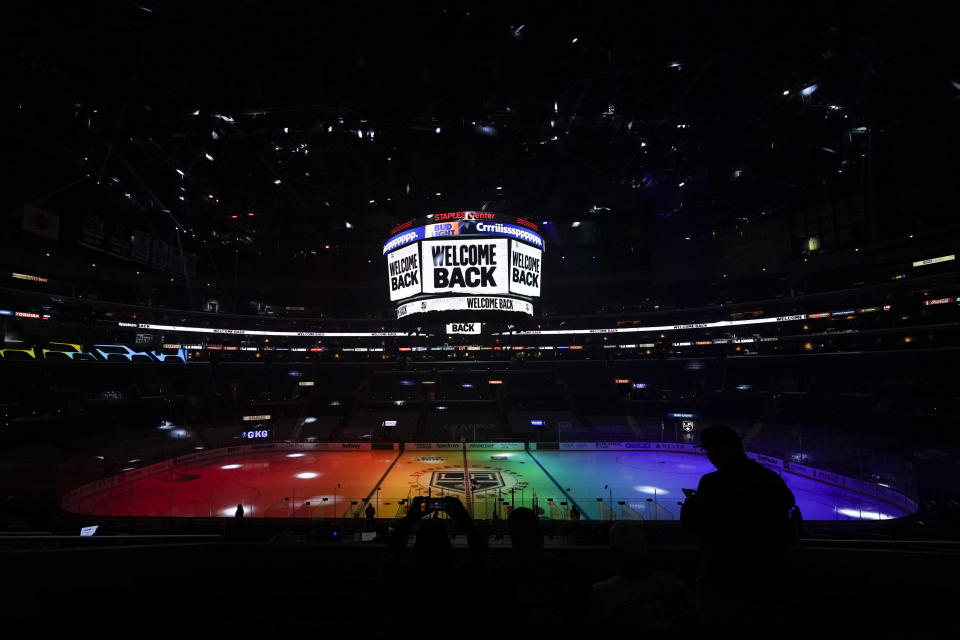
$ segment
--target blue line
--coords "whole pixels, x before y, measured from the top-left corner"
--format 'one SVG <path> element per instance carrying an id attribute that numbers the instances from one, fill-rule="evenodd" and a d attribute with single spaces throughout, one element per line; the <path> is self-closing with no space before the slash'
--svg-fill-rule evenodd
<path id="1" fill-rule="evenodd" d="M 589 516 L 572 498 L 561 486 L 551 474 L 546 469 L 533 455 L 528 449 L 526 453 L 538 466 L 551 481 L 555 484 L 558 489 L 567 499 L 580 513 L 582 519 L 590 520 Z"/>

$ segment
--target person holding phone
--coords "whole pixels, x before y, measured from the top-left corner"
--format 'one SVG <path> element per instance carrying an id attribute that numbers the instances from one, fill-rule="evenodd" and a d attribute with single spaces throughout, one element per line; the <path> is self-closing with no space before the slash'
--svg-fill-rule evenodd
<path id="1" fill-rule="evenodd" d="M 747 457 L 737 432 L 724 425 L 713 425 L 700 432 L 701 447 L 717 470 L 702 477 L 696 490 L 684 489 L 685 499 L 681 512 L 681 521 L 684 527 L 698 538 L 701 546 L 701 559 L 698 583 L 704 617 L 707 623 L 724 624 L 746 620 L 759 620 L 769 616 L 781 593 L 780 576 L 785 573 L 786 553 L 784 531 L 790 524 L 790 513 L 795 504 L 794 496 L 779 475 Z"/>

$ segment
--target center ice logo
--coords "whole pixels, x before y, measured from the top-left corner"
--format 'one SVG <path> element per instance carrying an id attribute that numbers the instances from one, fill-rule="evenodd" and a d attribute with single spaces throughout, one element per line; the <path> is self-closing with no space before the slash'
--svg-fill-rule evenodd
<path id="1" fill-rule="evenodd" d="M 429 487 L 446 492 L 464 493 L 464 471 L 433 471 Z M 471 493 L 481 492 L 504 488 L 506 485 L 499 471 L 470 471 L 469 476 Z"/>

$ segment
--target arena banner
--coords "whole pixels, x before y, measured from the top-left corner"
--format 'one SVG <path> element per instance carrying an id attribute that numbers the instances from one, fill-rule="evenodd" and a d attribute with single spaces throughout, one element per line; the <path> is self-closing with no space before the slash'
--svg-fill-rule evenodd
<path id="1" fill-rule="evenodd" d="M 423 293 L 432 293 L 509 294 L 509 260 L 508 241 L 504 239 L 449 239 L 424 241 L 421 245 L 423 272 Z"/>
<path id="2" fill-rule="evenodd" d="M 167 269 L 168 265 L 170 249 L 170 245 L 164 241 L 158 238 L 153 238 L 153 244 L 151 258 L 151 265 L 160 269 Z"/>
<path id="3" fill-rule="evenodd" d="M 150 262 L 151 249 L 152 245 L 152 238 L 150 234 L 140 230 L 133 230 L 131 237 L 131 257 L 137 261 L 145 264 Z"/>
<path id="4" fill-rule="evenodd" d="M 540 330 L 517 331 L 511 332 L 511 335 L 574 335 L 607 334 L 640 333 L 682 330 L 692 330 L 777 323 L 799 321 L 807 318 L 807 314 L 796 314 L 794 315 L 743 320 L 736 320 L 674 325 L 639 326 L 614 328 L 584 329 Z M 843 312 L 847 314 L 852 312 Z"/>

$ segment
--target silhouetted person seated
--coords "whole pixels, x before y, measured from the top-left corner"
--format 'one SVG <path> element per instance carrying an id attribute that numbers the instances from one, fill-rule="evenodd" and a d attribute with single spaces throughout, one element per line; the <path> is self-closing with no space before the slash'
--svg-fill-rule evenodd
<path id="1" fill-rule="evenodd" d="M 641 522 L 619 521 L 609 529 L 609 544 L 617 562 L 618 572 L 615 577 L 594 584 L 592 588 L 592 619 L 604 625 L 619 626 L 628 626 L 633 630 L 654 630 L 667 631 L 693 627 L 697 624 L 699 615 L 695 595 L 682 579 L 671 573 L 653 569 L 648 561 L 646 541 Z"/>
<path id="2" fill-rule="evenodd" d="M 780 578 L 785 572 L 785 551 L 791 522 L 789 514 L 795 503 L 794 496 L 779 475 L 747 457 L 737 433 L 725 425 L 713 425 L 703 430 L 700 437 L 702 447 L 717 470 L 702 477 L 695 493 L 687 497 L 682 507 L 681 518 L 684 527 L 699 538 L 701 545 L 701 560 L 698 586 L 705 623 L 720 624 L 746 619 L 756 620 L 771 615 L 771 610 L 782 598 Z"/>
<path id="3" fill-rule="evenodd" d="M 235 513 L 235 518 L 239 519 L 244 517 L 244 509 L 242 505 L 243 504 L 238 504 Z"/>
<path id="4" fill-rule="evenodd" d="M 503 607 L 503 615 L 513 624 L 545 626 L 567 626 L 570 612 L 583 605 L 588 594 L 579 569 L 544 549 L 544 536 L 534 511 L 525 507 L 517 507 L 506 520 L 513 551 L 512 555 L 492 564 L 489 573 L 493 588 L 504 590 L 504 602 L 516 604 Z"/>

